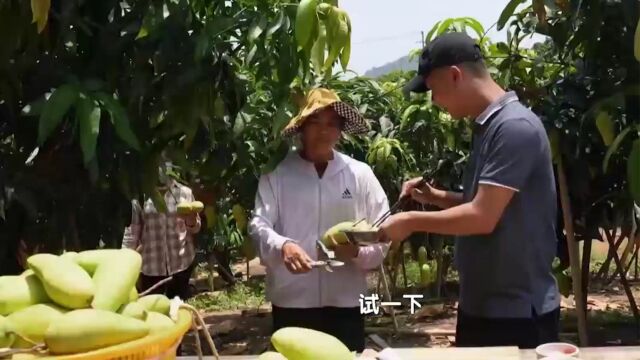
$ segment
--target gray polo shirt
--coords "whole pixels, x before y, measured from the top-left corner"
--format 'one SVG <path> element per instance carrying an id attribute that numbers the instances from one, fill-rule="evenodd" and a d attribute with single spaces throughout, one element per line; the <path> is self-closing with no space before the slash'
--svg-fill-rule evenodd
<path id="1" fill-rule="evenodd" d="M 555 309 L 560 305 L 560 299 L 555 279 L 550 269 L 556 253 L 556 190 L 549 143 L 544 127 L 538 117 L 519 102 L 515 93 L 509 92 L 486 109 L 476 120 L 474 125 L 473 146 L 463 180 L 463 197 L 465 202 L 470 202 L 477 192 L 479 184 L 489 184 L 509 188 L 516 191 L 493 232 L 487 235 L 460 236 L 456 239 L 455 259 L 460 277 L 460 309 L 467 315 L 496 318 L 531 317 L 534 310 L 539 315 Z"/>

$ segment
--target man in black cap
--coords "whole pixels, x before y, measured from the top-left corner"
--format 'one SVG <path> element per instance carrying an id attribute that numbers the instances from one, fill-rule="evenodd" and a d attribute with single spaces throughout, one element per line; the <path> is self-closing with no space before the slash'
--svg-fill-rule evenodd
<path id="1" fill-rule="evenodd" d="M 418 74 L 407 86 L 407 90 L 420 93 L 431 91 L 433 103 L 449 112 L 455 118 L 473 118 L 473 145 L 464 175 L 462 193 L 449 192 L 426 185 L 420 186 L 420 179 L 413 179 L 403 185 L 401 196 L 410 196 L 417 201 L 435 205 L 443 210 L 432 212 L 404 212 L 391 216 L 380 228 L 380 241 L 402 241 L 414 232 L 425 232 L 456 235 L 455 261 L 460 277 L 460 293 L 456 340 L 456 346 L 518 346 L 522 348 L 532 348 L 542 343 L 558 341 L 560 299 L 552 268 L 556 247 L 555 231 L 557 204 L 550 148 L 544 127 L 538 117 L 520 103 L 515 93 L 503 90 L 491 77 L 484 63 L 480 47 L 464 33 L 447 33 L 436 38 L 424 49 L 419 62 Z"/>

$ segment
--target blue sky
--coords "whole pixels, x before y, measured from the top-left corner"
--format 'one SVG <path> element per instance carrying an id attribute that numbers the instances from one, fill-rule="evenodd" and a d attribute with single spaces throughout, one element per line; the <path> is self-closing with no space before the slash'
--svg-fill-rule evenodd
<path id="1" fill-rule="evenodd" d="M 475 18 L 487 29 L 493 25 L 509 0 L 441 0 L 437 1 L 423 0 L 339 0 L 339 6 L 347 11 L 351 19 L 352 25 L 352 50 L 349 68 L 361 75 L 370 68 L 383 65 L 408 54 L 411 49 L 420 48 L 421 31 L 428 32 L 435 23 L 445 18 L 469 16 Z M 507 36 L 505 30 L 497 32 L 494 26 L 488 34 L 494 41 L 505 40 Z M 535 40 L 541 40 L 538 36 Z"/>

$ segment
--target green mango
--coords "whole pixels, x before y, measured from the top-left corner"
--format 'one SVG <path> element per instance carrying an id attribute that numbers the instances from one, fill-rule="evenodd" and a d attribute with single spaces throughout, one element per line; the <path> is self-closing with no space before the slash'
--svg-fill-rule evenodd
<path id="1" fill-rule="evenodd" d="M 93 309 L 80 309 L 68 312 L 51 324 L 45 332 L 44 341 L 51 354 L 59 355 L 86 352 L 143 338 L 149 334 L 149 326 L 143 321 L 105 310 Z"/>
<path id="2" fill-rule="evenodd" d="M 165 331 L 171 329 L 175 327 L 175 322 L 167 316 L 157 312 L 149 312 L 147 317 L 146 322 L 150 329 L 151 334 Z"/>
<path id="3" fill-rule="evenodd" d="M 21 276 L 27 276 L 32 274 L 36 274 L 31 269 L 27 269 L 23 271 L 20 275 Z"/>
<path id="4" fill-rule="evenodd" d="M 277 352 L 269 351 L 268 351 L 259 355 L 258 360 L 287 360 L 287 358 L 283 356 L 283 355 Z"/>
<path id="5" fill-rule="evenodd" d="M 14 334 L 7 331 L 7 325 L 6 327 L 7 322 L 5 317 L 4 316 L 0 316 L 0 348 L 10 348 L 13 344 L 15 340 L 15 336 Z"/>
<path id="6" fill-rule="evenodd" d="M 75 262 L 83 268 L 89 275 L 93 276 L 99 264 L 107 259 L 111 258 L 116 257 L 120 249 L 96 249 L 94 250 L 88 250 L 80 252 L 75 258 Z"/>
<path id="7" fill-rule="evenodd" d="M 68 259 L 72 261 L 74 261 L 78 254 L 77 252 L 64 252 L 64 253 L 60 255 L 60 257 Z"/>
<path id="8" fill-rule="evenodd" d="M 41 281 L 47 294 L 56 304 L 70 309 L 85 308 L 90 305 L 94 295 L 94 287 L 92 279 L 86 271 L 73 261 L 55 255 L 42 253 L 30 256 L 27 260 L 29 266 Z"/>
<path id="9" fill-rule="evenodd" d="M 132 302 L 125 304 L 120 307 L 117 312 L 122 315 L 138 319 L 144 321 L 147 319 L 148 313 L 144 307 L 140 304 L 136 302 Z"/>
<path id="10" fill-rule="evenodd" d="M 6 330 L 13 332 L 16 336 L 13 348 L 30 348 L 33 346 L 31 342 L 36 343 L 42 343 L 46 330 L 52 322 L 58 321 L 68 310 L 52 303 L 45 304 L 36 304 L 15 312 L 6 318 Z"/>
<path id="11" fill-rule="evenodd" d="M 13 275 L 0 277 L 0 315 L 8 315 L 14 312 L 35 304 L 50 302 L 50 299 L 45 290 L 41 282 L 33 272 L 29 274 L 17 276 Z"/>
<path id="12" fill-rule="evenodd" d="M 138 300 L 139 296 L 138 292 L 136 287 L 135 286 L 130 290 L 129 295 L 129 302 L 134 302 L 134 301 Z"/>
<path id="13" fill-rule="evenodd" d="M 145 309 L 149 312 L 157 312 L 168 316 L 170 308 L 170 302 L 169 298 L 164 295 L 160 294 L 152 294 L 141 297 L 136 302 L 143 305 Z"/>
<path id="14" fill-rule="evenodd" d="M 276 350 L 288 359 L 305 360 L 319 360 L 323 359 L 342 360 L 353 360 L 354 356 L 345 344 L 335 337 L 329 334 L 311 329 L 296 327 L 286 327 L 278 330 L 272 334 L 271 341 Z"/>
<path id="15" fill-rule="evenodd" d="M 142 264 L 142 257 L 137 251 L 125 248 L 118 251 L 117 257 L 109 257 L 100 263 L 93 276 L 93 281 L 95 289 L 95 294 L 91 304 L 91 308 L 111 311 L 115 311 L 129 300 L 132 288 L 135 287 Z"/>

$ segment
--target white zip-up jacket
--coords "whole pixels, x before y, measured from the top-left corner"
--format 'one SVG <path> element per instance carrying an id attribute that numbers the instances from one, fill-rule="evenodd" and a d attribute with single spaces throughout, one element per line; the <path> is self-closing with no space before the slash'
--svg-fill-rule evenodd
<path id="1" fill-rule="evenodd" d="M 341 267 L 332 268 L 333 272 L 328 272 L 321 268 L 316 268 L 305 274 L 291 274 L 283 263 L 282 246 L 286 241 L 294 241 L 305 250 L 311 259 L 318 260 L 317 240 L 332 226 L 343 221 L 366 219 L 371 224 L 389 209 L 388 201 L 383 189 L 369 166 L 337 151 L 328 165 L 322 178 L 318 176 L 314 164 L 305 160 L 296 152 L 291 151 L 273 172 L 260 177 L 254 212 L 248 231 L 258 246 L 261 262 L 266 268 L 266 297 L 274 305 L 282 307 L 306 308 L 330 306 L 335 307 L 359 307 L 361 294 L 367 295 L 366 273 L 381 265 L 388 250 L 388 244 L 377 244 L 360 248 L 358 256 Z"/>

